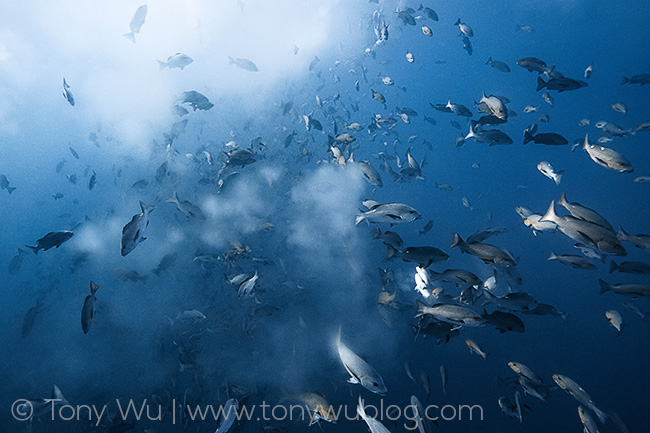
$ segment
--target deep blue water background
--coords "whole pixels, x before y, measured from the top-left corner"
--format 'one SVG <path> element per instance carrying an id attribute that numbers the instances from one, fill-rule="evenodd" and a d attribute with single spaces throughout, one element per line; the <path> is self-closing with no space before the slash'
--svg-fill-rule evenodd
<path id="1" fill-rule="evenodd" d="M 647 103 L 650 86 L 620 85 L 621 77 L 650 72 L 647 50 L 649 5 L 631 1 L 524 2 L 426 2 L 439 14 L 440 22 L 420 18 L 416 26 L 405 26 L 393 12 L 400 2 L 337 4 L 340 23 L 329 29 L 331 42 L 305 55 L 298 70 L 264 80 L 264 59 L 254 83 L 264 89 L 251 103 L 201 66 L 213 47 L 189 53 L 196 61 L 183 71 L 173 70 L 176 91 L 201 90 L 216 106 L 208 112 L 190 112 L 188 127 L 168 153 L 160 143 L 176 118 L 166 117 L 136 140 L 143 150 L 133 151 L 132 135 L 95 112 L 84 114 L 84 92 L 76 91 L 77 105 L 70 108 L 59 92 L 61 74 L 80 83 L 100 67 L 82 59 L 64 64 L 55 62 L 58 46 L 45 51 L 48 41 L 34 26 L 22 34 L 16 22 L 24 13 L 15 6 L 0 23 L 9 48 L 12 33 L 25 36 L 34 69 L 42 52 L 53 71 L 35 89 L 3 68 L 6 99 L 1 111 L 4 124 L 0 170 L 17 189 L 10 195 L 1 190 L 0 262 L 8 265 L 18 249 L 52 231 L 75 228 L 75 237 L 59 249 L 27 255 L 15 276 L 0 266 L 1 421 L 5 431 L 23 431 L 24 426 L 11 418 L 10 405 L 18 398 L 46 398 L 56 383 L 72 404 L 102 404 L 115 398 L 143 400 L 155 393 L 181 399 L 187 388 L 203 403 L 223 404 L 228 386 L 245 388 L 250 403 L 277 402 L 308 389 L 324 393 L 333 404 L 355 405 L 360 392 L 369 404 L 380 400 L 361 387 L 348 385 L 332 342 L 341 324 L 344 341 L 382 373 L 389 391 L 384 401 L 405 406 L 413 393 L 424 401 L 424 388 L 409 381 L 402 365 L 407 358 L 415 377 L 426 371 L 432 380 L 431 404 L 482 404 L 485 421 L 443 423 L 446 431 L 497 432 L 580 431 L 576 401 L 562 390 L 554 390 L 546 404 L 527 395 L 524 401 L 532 407 L 521 424 L 501 413 L 496 400 L 515 391 L 497 384 L 497 378 L 511 376 L 507 361 L 522 361 L 550 383 L 552 373 L 566 374 L 583 386 L 601 408 L 617 412 L 632 432 L 647 429 L 644 414 L 650 403 L 648 323 L 620 305 L 625 299 L 612 293 L 598 295 L 598 281 L 650 283 L 648 276 L 608 275 L 609 260 L 594 271 L 576 270 L 546 259 L 550 253 L 577 254 L 572 241 L 559 233 L 532 234 L 514 210 L 519 204 L 541 214 L 565 190 L 569 200 L 588 206 L 631 234 L 650 233 L 649 183 L 634 183 L 635 176 L 650 175 L 647 131 L 606 144 L 627 156 L 636 170 L 631 174 L 617 173 L 594 164 L 583 150 L 521 143 L 522 130 L 537 119 L 538 113 L 524 114 L 524 105 L 537 105 L 550 116 L 550 124 L 539 123 L 540 131 L 560 133 L 572 142 L 589 132 L 592 142 L 602 135 L 594 123 L 605 119 L 629 129 L 650 119 Z M 464 237 L 487 226 L 505 226 L 510 230 L 488 241 L 514 253 L 526 292 L 568 314 L 566 321 L 553 316 L 523 316 L 527 332 L 498 334 L 491 326 L 467 330 L 446 345 L 413 338 L 410 328 L 414 316 L 413 264 L 384 260 L 385 249 L 365 223 L 354 227 L 354 217 L 365 198 L 410 204 L 424 216 L 420 221 L 394 227 L 408 246 L 429 245 L 444 249 L 451 257 L 433 269 L 465 268 L 486 279 L 493 269 L 449 246 L 454 232 Z M 395 106 L 413 108 L 420 114 L 407 125 L 398 120 L 397 137 L 358 131 L 354 157 L 381 168 L 376 152 L 398 153 L 403 161 L 407 147 L 420 162 L 425 155 L 424 180 L 396 183 L 382 170 L 383 188 L 372 188 L 355 169 L 328 164 L 327 137 L 334 128 L 316 102 L 315 95 L 338 109 L 335 116 L 367 125 L 374 114 L 390 115 Z M 491 146 L 469 140 L 460 148 L 453 141 L 470 130 L 466 119 L 432 110 L 428 104 L 455 102 L 471 107 L 482 93 L 508 96 L 517 115 L 501 128 L 516 141 L 511 146 Z M 216 157 L 231 138 L 243 147 L 259 135 L 267 145 L 262 159 L 242 169 L 233 186 L 217 195 L 216 186 L 198 184 L 200 178 L 219 169 L 185 158 L 188 151 L 201 158 L 201 145 Z M 260 270 L 258 303 L 240 300 L 223 275 L 234 272 L 223 263 L 203 269 L 193 259 L 196 254 L 222 255 L 235 240 L 251 247 L 253 257 L 271 258 L 269 266 L 244 258 L 239 264 L 246 273 Z M 587 88 L 554 95 L 555 107 L 549 107 L 535 90 L 537 75 L 515 65 L 518 59 L 529 56 L 539 57 L 569 77 L 580 79 L 589 63 L 595 67 Z M 179 371 L 175 341 L 186 338 L 167 321 L 188 308 L 203 311 L 209 331 L 197 337 L 199 375 Z M 119 257 L 120 230 L 139 209 L 138 199 L 155 205 L 144 242 L 127 257 Z M 375 307 L 380 288 L 376 267 L 394 269 L 400 301 L 410 308 L 391 312 L 392 326 L 387 327 Z M 90 279 L 99 283 L 97 315 L 89 335 L 82 334 L 78 320 Z M 165 201 L 175 189 L 180 197 L 201 205 L 210 217 L 204 222 L 188 219 Z M 389 40 L 375 47 L 371 12 L 381 7 L 390 32 Z M 459 17 L 474 29 L 473 55 L 466 54 L 454 23 Z M 21 337 L 22 317 L 39 299 L 45 304 L 27 338 Z M 544 159 L 565 172 L 560 188 L 537 171 L 536 164 Z M 148 276 L 147 284 L 121 282 L 112 271 L 126 266 Z M 81 424 L 35 422 L 33 431 L 82 431 Z M 611 308 L 620 311 L 628 325 L 618 337 L 603 314 Z M 178 251 L 176 264 L 160 277 L 150 273 L 166 253 Z M 293 130 L 313 155 L 309 162 L 300 158 L 297 142 L 284 149 L 284 138 Z M 360 420 L 323 425 L 323 431 L 365 431 Z M 463 338 L 474 338 L 491 354 L 485 361 L 469 352 Z M 166 159 L 175 175 L 159 185 L 154 179 L 155 171 Z M 307 132 L 299 115 L 313 113 L 325 130 Z M 627 260 L 650 261 L 647 253 L 626 242 Z M 438 367 L 444 363 L 449 377 L 447 397 L 441 395 Z M 179 431 L 165 422 L 139 425 L 135 430 Z M 504 74 L 484 64 L 488 57 L 507 63 L 513 71 Z M 87 250 L 88 260 L 75 268 L 70 264 L 74 253 Z M 386 95 L 388 110 L 371 98 L 371 88 Z M 217 423 L 192 424 L 189 431 L 214 431 Z M 149 113 L 131 114 L 132 124 L 151 122 Z M 240 423 L 239 431 L 260 431 L 262 423 Z M 621 100 L 629 109 L 625 118 L 610 105 Z M 293 101 L 294 113 L 283 117 L 281 103 Z M 434 228 L 423 237 L 417 231 L 431 218 Z M 91 192 L 86 186 L 93 169 L 99 181 Z M 376 76 L 391 76 L 397 84 L 388 88 Z M 141 36 L 155 19 L 153 2 Z M 250 316 L 256 325 L 248 334 L 241 329 Z M 291 431 L 304 431 L 304 423 L 285 423 Z M 348 119 L 344 111 L 357 101 L 359 109 Z M 87 139 L 91 131 L 99 135 L 100 149 Z M 435 34 L 428 39 L 419 30 L 426 23 Z M 145 189 L 130 188 L 139 179 L 149 180 Z M 74 186 L 63 176 L 75 173 L 80 180 Z M 306 67 L 316 54 L 320 60 L 312 72 Z M 271 232 L 258 229 L 267 220 L 276 227 Z M 452 185 L 452 192 L 435 188 L 436 182 Z M 533 33 L 517 30 L 517 24 L 531 25 Z M 650 304 L 643 298 L 635 302 L 646 312 Z M 285 20 L 300 19 L 299 12 L 287 12 Z M 415 54 L 414 64 L 405 61 L 407 50 Z M 582 118 L 592 119 L 589 127 L 577 126 Z M 70 155 L 69 145 L 79 151 L 79 161 Z M 435 127 L 422 119 L 425 115 L 437 119 Z M 67 161 L 59 174 L 54 168 L 63 158 Z M 136 49 L 120 36 L 115 43 Z M 463 206 L 462 196 L 471 201 L 473 211 Z M 60 192 L 66 196 L 56 202 L 50 195 Z M 367 46 L 375 52 L 375 59 L 363 52 Z M 369 84 L 359 74 L 366 67 Z M 128 5 L 126 17 L 139 5 Z M 248 71 L 235 70 L 246 81 Z M 618 431 L 608 422 L 604 431 Z"/>

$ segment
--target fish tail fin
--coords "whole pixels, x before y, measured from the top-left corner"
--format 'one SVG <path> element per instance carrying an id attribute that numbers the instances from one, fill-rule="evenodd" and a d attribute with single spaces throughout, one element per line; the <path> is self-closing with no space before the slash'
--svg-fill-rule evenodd
<path id="1" fill-rule="evenodd" d="M 387 251 L 386 260 L 390 260 L 395 257 L 399 254 L 399 250 L 398 250 L 391 245 L 387 245 Z"/>
<path id="2" fill-rule="evenodd" d="M 463 252 L 466 245 L 465 241 L 460 237 L 458 233 L 454 233 L 452 242 L 450 246 L 450 248 L 452 248 L 458 246 L 461 250 L 461 252 Z"/>
<path id="3" fill-rule="evenodd" d="M 619 269 L 619 266 L 613 259 L 610 263 L 610 265 L 609 274 L 613 273 L 615 270 Z"/>
<path id="4" fill-rule="evenodd" d="M 629 234 L 620 226 L 619 225 L 618 230 L 616 235 L 619 240 L 626 240 L 629 238 Z"/>
<path id="5" fill-rule="evenodd" d="M 143 213 L 150 213 L 155 209 L 155 205 L 149 205 L 145 203 L 142 201 L 140 201 L 140 206 Z"/>
<path id="6" fill-rule="evenodd" d="M 33 246 L 25 245 L 25 247 L 30 248 L 34 253 L 35 254 L 37 255 L 39 250 L 38 246 Z"/>
<path id="7" fill-rule="evenodd" d="M 159 70 L 161 70 L 161 71 L 165 68 L 166 64 L 165 62 L 157 60 L 157 62 L 159 66 Z"/>
<path id="8" fill-rule="evenodd" d="M 557 222 L 559 218 L 556 213 L 555 210 L 555 201 L 553 200 L 549 206 L 548 210 L 540 220 L 540 222 L 548 221 L 553 222 L 557 224 Z"/>
<path id="9" fill-rule="evenodd" d="M 357 225 L 361 222 L 366 219 L 366 215 L 364 213 L 360 213 L 362 214 L 357 215 L 355 219 L 355 225 Z"/>
<path id="10" fill-rule="evenodd" d="M 425 315 L 426 314 L 426 310 L 428 307 L 424 303 L 419 300 L 416 300 L 418 311 L 415 316 L 415 318 L 421 317 Z"/>
<path id="11" fill-rule="evenodd" d="M 228 56 L 229 62 L 229 64 L 236 64 L 236 61 L 230 56 Z"/>
<path id="12" fill-rule="evenodd" d="M 472 120 L 470 124 L 470 129 L 469 133 L 465 136 L 465 140 L 467 140 L 470 138 L 476 137 L 476 136 L 475 132 L 476 122 Z"/>
<path id="13" fill-rule="evenodd" d="M 373 234 L 373 239 L 377 239 L 380 238 L 382 233 L 380 228 L 377 225 Z"/>
<path id="14" fill-rule="evenodd" d="M 51 399 L 54 400 L 60 401 L 60 404 L 64 405 L 68 405 L 69 403 L 62 393 L 58 386 L 54 385 L 53 388 L 52 392 Z"/>
<path id="15" fill-rule="evenodd" d="M 527 128 L 524 132 L 524 140 L 523 144 L 527 144 L 529 142 L 534 140 L 534 136 L 530 133 L 528 129 Z"/>
<path id="16" fill-rule="evenodd" d="M 564 170 L 559 170 L 561 171 L 558 171 L 556 177 L 554 178 L 555 184 L 559 186 L 561 182 L 564 172 Z"/>
<path id="17" fill-rule="evenodd" d="M 492 63 L 492 60 L 491 55 L 485 64 L 488 65 Z"/>
<path id="18" fill-rule="evenodd" d="M 10 195 L 16 188 L 17 187 L 7 187 L 7 190 Z"/>
<path id="19" fill-rule="evenodd" d="M 458 18 L 454 25 L 458 25 L 462 23 L 461 22 L 460 18 Z"/>
<path id="20" fill-rule="evenodd" d="M 629 78 L 628 78 L 624 76 L 621 82 L 621 85 L 623 85 L 630 82 Z"/>
<path id="21" fill-rule="evenodd" d="M 123 35 L 124 37 L 130 40 L 134 43 L 136 42 L 135 39 L 135 34 L 134 32 L 130 32 Z"/>
<path id="22" fill-rule="evenodd" d="M 90 287 L 91 293 L 93 296 L 99 288 L 100 287 L 97 283 L 96 285 L 91 279 L 90 283 Z"/>
<path id="23" fill-rule="evenodd" d="M 608 283 L 601 279 L 599 279 L 600 288 L 600 292 L 598 293 L 602 294 L 612 290 L 612 286 Z"/>
<path id="24" fill-rule="evenodd" d="M 173 203 L 178 204 L 179 201 L 177 195 L 176 191 L 173 191 L 172 195 L 173 196 L 165 201 L 168 203 Z"/>
<path id="25" fill-rule="evenodd" d="M 557 253 L 551 252 L 549 258 L 546 260 L 553 260 L 558 259 L 558 256 L 555 254 Z"/>
<path id="26" fill-rule="evenodd" d="M 607 418 L 608 418 L 608 415 L 601 410 L 594 406 L 593 408 L 594 412 L 597 416 L 600 421 L 604 424 L 605 423 Z"/>
<path id="27" fill-rule="evenodd" d="M 538 91 L 546 87 L 547 83 L 539 76 L 537 78 L 537 86 L 536 91 Z"/>
<path id="28" fill-rule="evenodd" d="M 565 191 L 562 191 L 561 196 L 557 203 L 559 205 L 566 208 L 568 205 L 567 199 L 566 198 Z"/>

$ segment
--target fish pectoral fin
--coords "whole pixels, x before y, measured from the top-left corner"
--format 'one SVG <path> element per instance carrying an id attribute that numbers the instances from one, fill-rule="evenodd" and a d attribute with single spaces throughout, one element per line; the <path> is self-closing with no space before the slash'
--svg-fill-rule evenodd
<path id="1" fill-rule="evenodd" d="M 586 239 L 593 245 L 597 248 L 598 248 L 598 243 L 596 242 L 592 239 L 586 234 L 584 232 L 578 231 L 576 232 L 580 234 L 580 235 Z"/>
<path id="2" fill-rule="evenodd" d="M 390 214 L 386 214 L 386 216 L 392 219 L 397 220 L 401 220 L 401 217 L 396 215 Z"/>
<path id="3" fill-rule="evenodd" d="M 360 382 L 356 377 L 352 376 L 347 381 L 348 383 L 353 384 L 360 384 Z"/>

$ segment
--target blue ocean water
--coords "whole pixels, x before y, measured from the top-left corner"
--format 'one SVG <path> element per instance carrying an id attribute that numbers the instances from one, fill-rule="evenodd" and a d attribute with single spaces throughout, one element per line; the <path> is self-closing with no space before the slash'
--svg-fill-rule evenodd
<path id="1" fill-rule="evenodd" d="M 576 399 L 554 385 L 553 373 L 574 379 L 609 416 L 600 431 L 625 431 L 616 420 L 623 420 L 629 431 L 645 431 L 644 410 L 649 405 L 648 322 L 622 304 L 631 301 L 643 312 L 650 311 L 647 299 L 600 292 L 599 282 L 650 284 L 649 275 L 609 274 L 611 260 L 650 262 L 648 252 L 624 241 L 627 256 L 590 260 L 598 269 L 582 271 L 548 259 L 550 253 L 580 254 L 573 240 L 559 232 L 533 233 L 514 209 L 521 205 L 540 215 L 561 195 L 590 208 L 630 234 L 649 234 L 648 183 L 634 180 L 650 174 L 646 133 L 636 126 L 650 120 L 645 100 L 650 87 L 621 83 L 624 77 L 650 73 L 650 60 L 646 57 L 648 5 L 630 1 L 422 2 L 440 18 L 434 22 L 415 1 L 230 1 L 150 2 L 134 43 L 122 36 L 133 28 L 139 3 L 126 0 L 104 4 L 65 0 L 52 6 L 30 1 L 7 6 L 0 20 L 0 131 L 3 149 L 0 170 L 9 183 L 0 192 L 3 229 L 0 233 L 2 350 L 0 417 L 4 432 L 215 431 L 219 423 L 210 413 L 202 418 L 191 409 L 217 408 L 232 397 L 255 414 L 234 423 L 230 431 L 305 431 L 310 417 L 290 420 L 282 408 L 301 403 L 303 392 L 321 393 L 340 412 L 337 423 L 320 422 L 322 431 L 366 431 L 364 422 L 356 417 L 358 397 L 379 410 L 383 424 L 393 432 L 418 429 L 406 415 L 393 422 L 387 416 L 407 407 L 413 394 L 433 413 L 444 405 L 448 419 L 436 420 L 441 430 L 471 432 L 582 430 Z M 444 250 L 450 259 L 429 265 L 429 270 L 466 269 L 486 281 L 497 272 L 500 293 L 524 292 L 564 313 L 565 317 L 514 312 L 525 323 L 525 333 L 499 332 L 491 325 L 458 328 L 449 342 L 414 335 L 416 301 L 425 301 L 415 288 L 416 263 L 386 257 L 387 246 L 373 236 L 377 227 L 398 233 L 406 247 L 431 246 Z M 510 115 L 506 124 L 491 126 L 513 138 L 509 146 L 456 140 L 470 131 L 469 118 L 435 110 L 431 104 L 463 104 L 477 121 L 482 115 L 475 106 L 483 94 L 507 97 Z M 489 226 L 506 229 L 484 241 L 511 252 L 520 278 L 502 276 L 506 270 L 450 247 L 455 232 L 464 238 Z M 575 142 L 611 137 L 595 125 L 604 120 L 631 132 L 602 144 L 628 157 L 635 171 L 623 174 L 596 164 Z M 349 382 L 335 343 L 340 340 L 381 374 L 388 390 L 384 397 Z M 567 92 L 550 91 L 553 107 L 536 90 L 538 74 L 516 65 L 524 57 L 537 57 L 565 76 L 589 84 Z M 354 222 L 367 200 L 411 205 L 422 218 L 402 224 Z M 542 378 L 549 394 L 545 402 L 523 392 L 507 362 L 523 362 Z M 140 201 L 155 207 L 137 235 L 139 242 L 125 257 L 119 254 L 123 228 L 141 211 Z M 567 138 L 568 145 L 523 144 L 523 130 L 532 124 Z M 28 249 L 49 232 L 74 231 L 72 239 L 35 255 Z M 513 401 L 518 390 L 525 405 L 522 422 L 501 412 L 499 397 Z M 392 176 L 384 168 L 384 159 L 396 173 L 407 166 L 407 148 L 421 167 L 421 178 Z M 81 331 L 82 310 L 90 294 L 90 281 L 99 284 L 88 334 Z M 183 52 L 194 61 L 182 68 L 159 68 L 157 62 Z M 381 174 L 383 187 L 366 182 L 357 161 L 366 161 Z M 545 160 L 564 173 L 559 186 L 538 171 L 536 165 Z M 458 303 L 459 288 L 452 283 L 434 282 L 449 298 L 428 301 Z M 196 90 L 214 105 L 208 109 L 193 109 L 184 94 Z M 473 28 L 471 56 L 464 48 L 457 19 Z M 464 305 L 481 314 L 496 309 L 484 296 Z M 607 310 L 618 310 L 625 324 L 620 333 L 607 322 Z M 474 339 L 489 355 L 485 360 L 469 351 L 464 339 Z M 122 416 L 129 404 L 150 409 L 150 416 Z M 346 131 L 357 139 L 348 145 L 328 139 Z M 257 72 L 230 63 L 229 57 L 255 62 Z M 509 65 L 510 73 L 485 65 L 489 57 Z M 67 402 L 47 402 L 56 384 Z M 393 281 L 383 285 L 377 268 L 392 271 Z M 62 97 L 64 76 L 75 101 Z M 387 25 L 388 39 L 381 41 L 375 30 Z M 441 387 L 440 365 L 447 374 L 446 394 Z M 476 408 L 470 421 L 460 407 L 466 405 Z M 626 115 L 612 109 L 613 103 L 625 103 Z M 416 111 L 405 120 L 398 113 L 406 107 Z M 322 127 L 307 129 L 308 117 L 319 121 Z M 385 105 L 372 98 L 373 90 L 385 95 Z M 427 234 L 418 233 L 430 219 L 434 224 Z M 379 305 L 381 291 L 395 299 Z M 251 293 L 237 296 L 246 281 Z M 175 191 L 182 204 L 167 202 Z M 524 113 L 526 105 L 539 106 L 536 112 Z M 334 159 L 332 144 L 344 155 Z M 362 130 L 345 128 L 356 121 Z"/>

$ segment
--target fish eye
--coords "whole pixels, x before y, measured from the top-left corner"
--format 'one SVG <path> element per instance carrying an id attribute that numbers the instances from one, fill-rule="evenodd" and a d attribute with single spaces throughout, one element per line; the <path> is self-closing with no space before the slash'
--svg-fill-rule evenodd
<path id="1" fill-rule="evenodd" d="M 376 387 L 380 386 L 377 384 L 379 383 L 373 382 L 373 386 Z"/>

